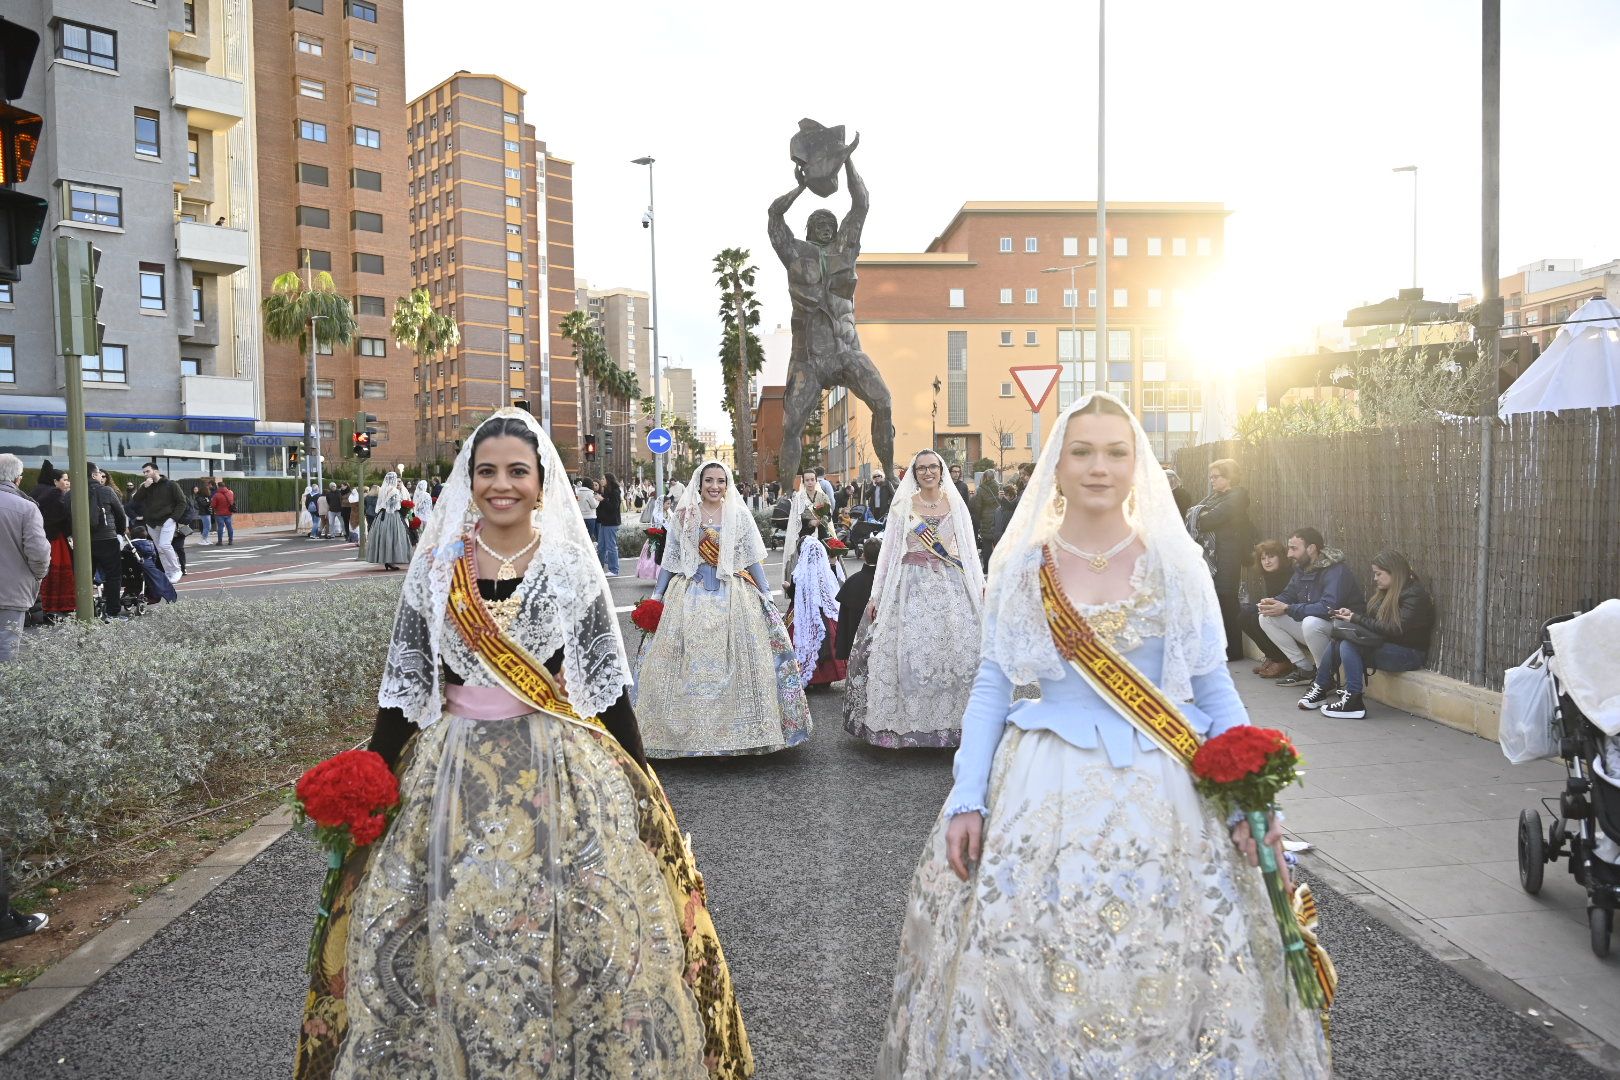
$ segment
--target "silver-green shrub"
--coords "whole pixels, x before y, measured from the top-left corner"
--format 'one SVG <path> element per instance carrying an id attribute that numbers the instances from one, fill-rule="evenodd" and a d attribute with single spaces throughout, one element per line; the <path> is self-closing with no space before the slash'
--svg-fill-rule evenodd
<path id="1" fill-rule="evenodd" d="M 74 621 L 24 633 L 17 662 L 0 668 L 0 849 L 14 856 L 50 858 L 83 848 L 120 811 L 149 805 L 206 778 L 211 768 L 228 760 L 274 755 L 295 737 L 335 729 L 373 711 L 402 577 L 381 580 L 300 587 L 271 595 L 185 597 L 127 622 L 85 626 Z"/>

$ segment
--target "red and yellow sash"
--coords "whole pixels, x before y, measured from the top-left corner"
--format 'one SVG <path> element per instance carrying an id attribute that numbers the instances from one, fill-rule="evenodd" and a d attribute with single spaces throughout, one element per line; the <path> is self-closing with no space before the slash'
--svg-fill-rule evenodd
<path id="1" fill-rule="evenodd" d="M 485 606 L 476 586 L 475 548 L 469 536 L 463 557 L 456 560 L 448 602 L 449 618 L 470 649 L 502 687 L 537 710 L 592 727 L 603 728 L 596 717 L 581 717 L 561 692 L 544 664 L 501 631 Z"/>
<path id="2" fill-rule="evenodd" d="M 701 559 L 708 564 L 718 567 L 720 549 L 718 541 L 705 530 L 699 540 L 698 551 Z"/>
<path id="3" fill-rule="evenodd" d="M 1044 553 L 1041 574 L 1042 599 L 1053 640 L 1061 656 L 1124 718 L 1157 745 L 1189 767 L 1202 741 L 1183 715 L 1153 682 L 1095 635 L 1088 623 L 1071 605 L 1059 586 L 1055 564 L 1049 549 Z"/>
<path id="4" fill-rule="evenodd" d="M 920 523 L 913 529 L 914 533 L 928 550 L 941 560 L 959 570 L 964 570 L 963 564 L 960 559 L 950 553 L 939 536 L 936 529 L 925 521 Z"/>

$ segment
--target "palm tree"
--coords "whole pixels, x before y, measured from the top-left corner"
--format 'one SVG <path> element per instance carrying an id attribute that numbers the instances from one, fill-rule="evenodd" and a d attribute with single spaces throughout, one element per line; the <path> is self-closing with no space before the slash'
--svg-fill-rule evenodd
<path id="1" fill-rule="evenodd" d="M 725 405 L 732 421 L 738 476 L 752 483 L 755 473 L 752 441 L 744 436 L 750 425 L 748 391 L 748 378 L 763 366 L 762 349 L 753 329 L 760 323 L 760 307 L 753 290 L 758 269 L 749 263 L 751 256 L 747 249 L 727 248 L 714 257 L 713 267 L 722 296 L 720 313 L 725 329 L 720 351 L 724 382 L 726 386 Z"/>
<path id="2" fill-rule="evenodd" d="M 262 300 L 263 331 L 270 340 L 285 343 L 295 342 L 301 354 L 309 354 L 306 388 L 304 439 L 307 471 L 318 475 L 320 454 L 316 437 L 314 413 L 318 381 L 314 356 L 310 348 L 310 327 L 314 326 L 315 342 L 329 347 L 349 344 L 353 339 L 357 325 L 350 301 L 338 292 L 330 274 L 323 271 L 309 281 L 307 262 L 304 277 L 296 271 L 283 272 L 273 280 L 270 293 Z"/>
<path id="3" fill-rule="evenodd" d="M 392 335 L 398 347 L 412 349 L 419 365 L 424 361 L 431 362 L 459 344 L 459 329 L 454 319 L 433 309 L 428 289 L 419 287 L 412 290 L 409 296 L 397 298 L 391 325 Z M 435 438 L 433 457 L 442 457 L 443 446 Z M 424 374 L 418 383 L 426 394 L 430 381 Z"/>
<path id="4" fill-rule="evenodd" d="M 564 315 L 559 325 L 559 334 L 571 343 L 581 385 L 579 398 L 583 423 L 581 433 L 582 437 L 593 431 L 593 384 L 600 390 L 600 383 L 607 370 L 615 366 L 610 363 L 599 331 L 593 326 L 587 313 L 581 310 L 574 310 Z M 587 468 L 581 453 L 581 469 Z"/>

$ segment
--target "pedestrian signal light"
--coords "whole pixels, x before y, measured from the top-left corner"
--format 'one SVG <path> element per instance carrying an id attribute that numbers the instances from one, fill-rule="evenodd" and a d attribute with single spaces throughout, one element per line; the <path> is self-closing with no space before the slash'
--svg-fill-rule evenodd
<path id="1" fill-rule="evenodd" d="M 370 458 L 372 450 L 372 434 L 368 431 L 356 432 L 353 438 L 353 455 L 362 460 Z"/>
<path id="2" fill-rule="evenodd" d="M 288 463 L 291 468 L 296 468 L 299 463 L 299 451 L 295 448 L 288 450 Z"/>
<path id="3" fill-rule="evenodd" d="M 588 434 L 585 439 L 585 452 L 587 461 L 595 461 L 597 453 L 597 437 L 593 434 Z"/>
<path id="4" fill-rule="evenodd" d="M 39 243 L 49 204 L 42 198 L 10 189 L 27 177 L 38 148 L 43 122 L 38 114 L 0 103 L 0 282 L 20 282 L 20 267 L 32 262 Z M 8 101 L 22 97 L 39 44 L 39 35 L 26 27 L 0 18 L 0 97 Z"/>

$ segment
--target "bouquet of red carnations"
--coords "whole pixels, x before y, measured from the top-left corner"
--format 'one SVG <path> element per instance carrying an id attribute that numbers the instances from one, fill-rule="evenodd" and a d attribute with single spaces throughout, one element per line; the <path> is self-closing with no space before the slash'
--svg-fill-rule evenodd
<path id="1" fill-rule="evenodd" d="M 341 753 L 307 770 L 295 785 L 292 805 L 298 821 L 314 823 L 314 838 L 328 853 L 328 871 L 323 886 L 308 962 L 312 971 L 341 878 L 341 865 L 353 851 L 377 841 L 399 807 L 398 780 L 380 755 L 372 751 L 356 749 Z"/>
<path id="2" fill-rule="evenodd" d="M 633 610 L 631 616 L 632 623 L 646 635 L 656 633 L 664 610 L 664 602 L 650 597 L 641 601 Z"/>
<path id="3" fill-rule="evenodd" d="M 663 537 L 665 534 L 665 529 L 661 527 L 652 526 L 645 529 L 645 534 L 649 537 Z"/>
<path id="4" fill-rule="evenodd" d="M 408 529 L 419 530 L 422 526 L 423 522 L 421 517 L 415 511 L 415 504 L 413 500 L 401 500 L 400 507 L 404 514 L 405 519 Z"/>
<path id="5" fill-rule="evenodd" d="M 837 538 L 833 537 L 828 539 L 824 543 L 826 548 L 832 553 L 836 553 L 843 552 L 848 550 L 847 545 Z"/>
<path id="6" fill-rule="evenodd" d="M 1299 780 L 1297 751 L 1284 732 L 1246 725 L 1235 727 L 1204 743 L 1193 758 L 1192 769 L 1198 791 L 1229 811 L 1241 811 L 1256 842 L 1261 870 L 1283 940 L 1286 966 L 1303 1003 L 1320 1011 L 1328 1002 L 1327 988 L 1318 976 L 1318 967 L 1302 934 L 1274 851 L 1262 841 L 1268 830 L 1268 817 L 1280 792 Z"/>

